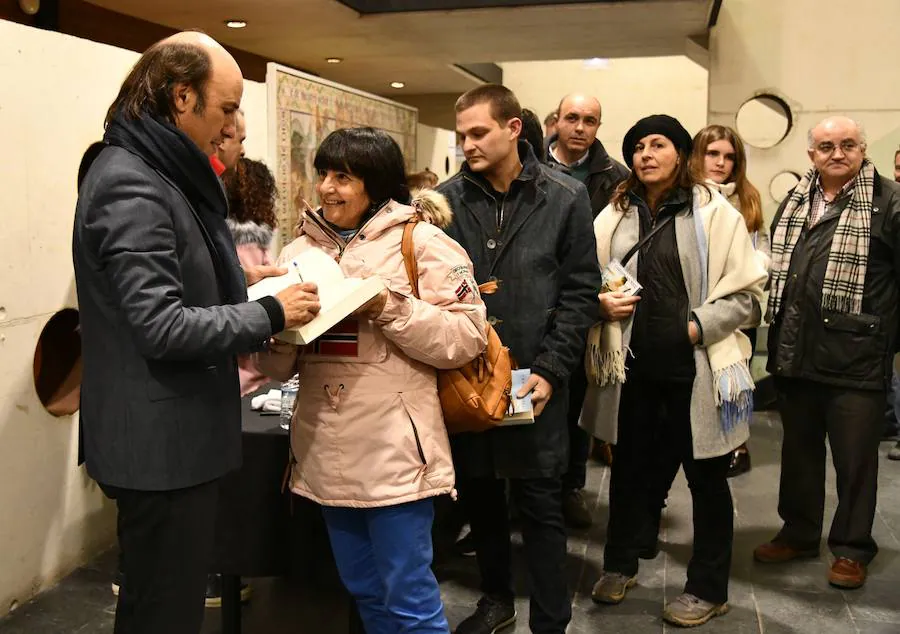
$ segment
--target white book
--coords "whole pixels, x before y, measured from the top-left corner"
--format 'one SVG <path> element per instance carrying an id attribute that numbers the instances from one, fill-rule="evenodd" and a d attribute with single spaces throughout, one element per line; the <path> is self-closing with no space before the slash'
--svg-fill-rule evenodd
<path id="1" fill-rule="evenodd" d="M 531 394 L 530 392 L 520 399 L 516 396 L 531 376 L 531 369 L 519 369 L 512 372 L 511 406 L 512 412 L 506 416 L 500 426 L 506 426 L 530 424 L 534 423 L 534 415 L 531 400 Z"/>
<path id="2" fill-rule="evenodd" d="M 325 252 L 315 247 L 305 250 L 284 265 L 289 270 L 285 275 L 265 278 L 248 288 L 248 300 L 253 301 L 265 296 L 274 295 L 292 285 L 311 281 L 317 285 L 321 309 L 317 316 L 310 322 L 302 326 L 291 328 L 275 335 L 277 339 L 298 345 L 306 345 L 327 331 L 378 295 L 385 287 L 380 277 L 376 276 L 363 279 L 346 277 L 337 262 Z"/>

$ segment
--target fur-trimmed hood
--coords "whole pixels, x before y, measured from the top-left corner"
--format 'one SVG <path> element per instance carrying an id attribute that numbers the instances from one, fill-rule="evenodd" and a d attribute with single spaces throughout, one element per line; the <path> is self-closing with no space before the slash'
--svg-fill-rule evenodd
<path id="1" fill-rule="evenodd" d="M 428 189 L 415 189 L 411 191 L 412 199 L 412 205 L 418 213 L 423 221 L 443 229 L 449 226 L 453 218 L 453 213 L 448 201 L 442 194 L 434 190 Z"/>
<path id="2" fill-rule="evenodd" d="M 227 218 L 226 221 L 228 227 L 232 234 L 235 246 L 248 245 L 256 245 L 268 250 L 273 237 L 273 228 L 265 224 L 259 223 L 253 221 L 239 222 L 231 218 Z"/>

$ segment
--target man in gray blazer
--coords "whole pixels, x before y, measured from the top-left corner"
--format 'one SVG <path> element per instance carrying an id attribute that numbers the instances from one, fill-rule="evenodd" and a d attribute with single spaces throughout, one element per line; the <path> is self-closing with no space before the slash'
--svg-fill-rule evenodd
<path id="1" fill-rule="evenodd" d="M 226 222 L 226 196 L 208 160 L 224 137 L 235 135 L 235 114 L 240 104 L 244 80 L 234 59 L 215 41 L 201 33 L 181 33 L 153 45 L 136 63 L 108 112 L 103 147 L 87 170 L 79 192 L 73 235 L 73 254 L 81 321 L 84 370 L 81 397 L 81 431 L 87 471 L 118 504 L 118 535 L 128 582 L 120 589 L 115 634 L 196 634 L 200 630 L 220 477 L 241 465 L 241 431 L 238 375 L 235 355 L 262 348 L 272 333 L 310 321 L 320 308 L 314 284 L 302 284 L 255 302 L 247 302 L 246 283 L 259 275 L 242 273 Z"/>

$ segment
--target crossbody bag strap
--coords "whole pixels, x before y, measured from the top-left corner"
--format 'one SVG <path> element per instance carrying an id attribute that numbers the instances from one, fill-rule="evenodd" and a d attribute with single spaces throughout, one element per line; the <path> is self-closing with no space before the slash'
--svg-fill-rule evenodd
<path id="1" fill-rule="evenodd" d="M 649 233 L 635 244 L 626 254 L 620 262 L 623 266 L 647 243 L 670 222 L 674 220 L 675 215 L 673 214 L 668 216 Z"/>

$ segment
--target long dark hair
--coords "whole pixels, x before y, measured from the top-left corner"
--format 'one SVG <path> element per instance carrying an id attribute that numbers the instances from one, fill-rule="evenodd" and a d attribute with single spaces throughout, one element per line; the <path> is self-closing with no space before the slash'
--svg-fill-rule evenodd
<path id="1" fill-rule="evenodd" d="M 176 117 L 174 89 L 176 84 L 187 84 L 198 94 L 195 113 L 202 113 L 205 108 L 206 85 L 210 77 L 212 64 L 208 52 L 198 45 L 180 42 L 161 41 L 154 44 L 143 54 L 131 70 L 123 83 L 117 96 L 107 112 L 105 126 L 109 124 L 118 111 L 128 120 L 135 120 L 148 113 L 174 124 Z"/>
<path id="2" fill-rule="evenodd" d="M 319 146 L 314 159 L 315 170 L 334 170 L 348 173 L 362 180 L 367 194 L 374 204 L 380 204 L 390 199 L 405 204 L 410 204 L 410 196 L 402 151 L 392 137 L 382 130 L 370 127 L 357 127 L 337 130 L 328 135 Z"/>
<path id="3" fill-rule="evenodd" d="M 734 147 L 735 153 L 734 165 L 729 182 L 735 182 L 735 192 L 738 196 L 740 211 L 744 218 L 748 232 L 754 233 L 763 227 L 763 219 L 760 194 L 756 187 L 748 179 L 746 173 L 746 154 L 744 145 L 739 135 L 731 128 L 720 125 L 710 125 L 700 131 L 694 138 L 691 158 L 692 166 L 699 173 L 705 173 L 705 155 L 708 147 L 711 143 L 721 140 L 726 140 Z"/>

